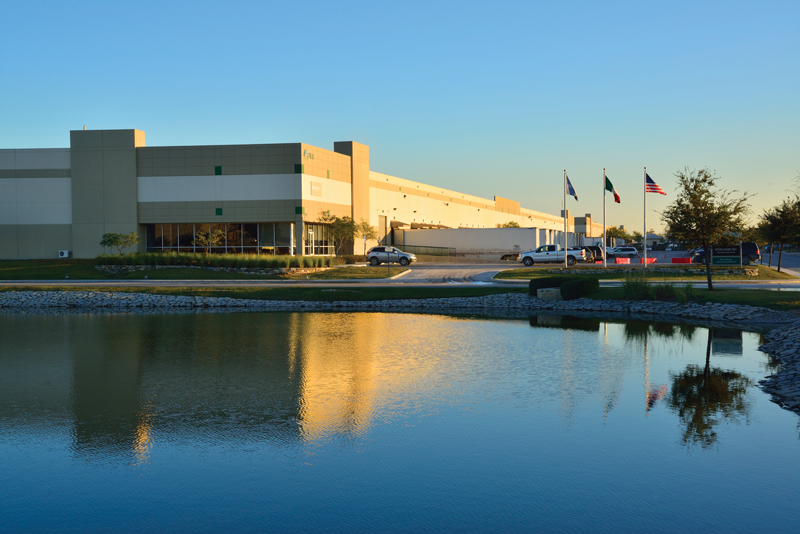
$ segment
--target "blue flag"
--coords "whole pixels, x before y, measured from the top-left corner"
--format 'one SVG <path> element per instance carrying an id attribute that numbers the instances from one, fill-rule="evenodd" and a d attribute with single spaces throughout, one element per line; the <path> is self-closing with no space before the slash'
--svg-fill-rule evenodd
<path id="1" fill-rule="evenodd" d="M 574 197 L 577 202 L 578 199 L 577 195 L 568 177 L 567 175 L 567 184 L 568 194 Z"/>

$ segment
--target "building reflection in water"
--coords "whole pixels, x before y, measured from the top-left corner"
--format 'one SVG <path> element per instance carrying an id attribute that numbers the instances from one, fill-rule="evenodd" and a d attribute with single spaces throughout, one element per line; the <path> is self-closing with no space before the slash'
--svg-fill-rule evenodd
<path id="1" fill-rule="evenodd" d="M 641 363 L 644 374 L 644 414 L 649 413 L 666 394 L 690 436 L 714 427 L 715 416 L 731 419 L 747 410 L 742 396 L 748 384 L 740 378 L 717 373 L 714 368 L 688 369 L 674 376 L 668 393 L 666 384 L 650 383 L 650 340 L 692 340 L 695 327 L 631 321 L 614 327 L 626 343 L 609 342 L 609 322 L 570 316 L 540 315 L 528 319 L 532 328 L 564 330 L 565 336 L 532 333 L 529 339 L 504 340 L 502 327 L 486 338 L 487 326 L 472 329 L 470 319 L 436 316 L 369 313 L 204 314 L 4 316 L 0 324 L 0 360 L 6 372 L 0 378 L 0 422 L 14 426 L 16 432 L 54 432 L 70 427 L 73 451 L 78 456 L 130 455 L 134 464 L 147 464 L 161 442 L 249 443 L 266 442 L 288 447 L 335 438 L 354 439 L 370 431 L 377 417 L 390 417 L 418 408 L 420 401 L 463 381 L 509 388 L 503 394 L 530 407 L 558 400 L 561 418 L 568 423 L 580 403 L 593 398 L 600 404 L 604 420 L 614 410 L 623 389 L 626 370 Z M 493 349 L 508 340 L 524 358 L 494 357 Z M 734 334 L 722 333 L 717 352 L 737 352 Z M 714 394 L 716 411 L 698 414 L 697 407 Z M 473 395 L 496 396 L 497 391 L 472 391 Z M 507 386 L 507 376 L 527 377 Z"/>

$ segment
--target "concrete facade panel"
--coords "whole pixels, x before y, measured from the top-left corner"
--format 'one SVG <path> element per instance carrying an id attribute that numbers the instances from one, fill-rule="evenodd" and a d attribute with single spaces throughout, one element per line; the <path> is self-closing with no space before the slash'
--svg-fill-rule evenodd
<path id="1" fill-rule="evenodd" d="M 130 147 L 125 149 L 118 149 L 104 150 L 103 160 L 104 174 L 104 215 L 106 224 L 129 224 L 130 228 L 127 233 L 134 231 L 136 223 L 136 209 L 137 181 L 135 149 Z"/>
<path id="2" fill-rule="evenodd" d="M 0 259 L 15 259 L 19 258 L 17 244 L 17 225 L 5 224 L 0 224 Z"/>
<path id="3" fill-rule="evenodd" d="M 0 179 L 0 202 L 7 203 L 16 203 L 17 193 L 16 194 L 17 186 L 17 180 L 12 178 L 13 179 Z"/>
<path id="4" fill-rule="evenodd" d="M 99 244 L 105 231 L 105 225 L 102 223 L 97 224 L 73 223 L 72 228 L 72 238 L 73 256 L 79 258 L 92 258 L 100 254 L 104 253 L 103 247 Z"/>
<path id="5" fill-rule="evenodd" d="M 74 150 L 72 154 L 73 169 L 73 177 L 71 181 L 73 205 L 73 222 L 81 224 L 103 224 L 103 165 L 102 150 L 87 150 Z"/>
<path id="6" fill-rule="evenodd" d="M 38 225 L 45 224 L 68 225 L 72 223 L 72 207 L 71 203 L 17 203 L 17 224 L 22 225 Z"/>
<path id="7" fill-rule="evenodd" d="M 0 170 L 12 170 L 16 169 L 16 149 L 0 149 Z"/>
<path id="8" fill-rule="evenodd" d="M 219 176 L 184 176 L 180 177 L 164 176 L 138 176 L 137 198 L 139 202 L 232 201 L 241 201 L 282 199 L 297 199 L 301 193 L 301 178 L 293 173 L 283 175 L 241 175 Z"/>
<path id="9" fill-rule="evenodd" d="M 16 198 L 17 202 L 31 203 L 67 203 L 71 204 L 72 191 L 71 184 L 71 178 L 34 178 L 26 179 L 16 179 Z"/>
<path id="10" fill-rule="evenodd" d="M 17 169 L 13 171 L 16 178 L 48 178 L 71 177 L 71 169 L 66 168 L 64 169 Z"/>
<path id="11" fill-rule="evenodd" d="M 16 158 L 15 169 L 67 169 L 71 168 L 71 153 L 69 148 L 63 148 L 59 149 L 18 149 L 14 151 Z"/>
<path id="12" fill-rule="evenodd" d="M 19 258 L 42 259 L 57 259 L 59 250 L 72 250 L 72 229 L 70 224 L 24 225 L 17 225 L 17 254 Z"/>
<path id="13" fill-rule="evenodd" d="M 0 225 L 17 225 L 17 203 L 0 203 Z M 1 199 L 5 197 L 0 196 Z"/>

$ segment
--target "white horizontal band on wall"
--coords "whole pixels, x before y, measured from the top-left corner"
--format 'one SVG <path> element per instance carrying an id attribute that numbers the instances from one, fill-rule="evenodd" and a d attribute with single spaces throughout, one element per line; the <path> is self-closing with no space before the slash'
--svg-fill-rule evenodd
<path id="1" fill-rule="evenodd" d="M 71 178 L 17 178 L 13 179 L 0 179 L 0 224 L 72 224 L 72 214 Z"/>
<path id="2" fill-rule="evenodd" d="M 352 192 L 350 183 L 343 182 L 302 174 L 302 199 L 320 202 L 338 204 L 349 206 L 351 205 L 351 200 Z"/>
<path id="3" fill-rule="evenodd" d="M 137 177 L 137 202 L 235 201 L 260 200 L 288 200 L 302 198 L 302 181 L 298 174 L 262 174 L 258 175 L 183 176 Z"/>

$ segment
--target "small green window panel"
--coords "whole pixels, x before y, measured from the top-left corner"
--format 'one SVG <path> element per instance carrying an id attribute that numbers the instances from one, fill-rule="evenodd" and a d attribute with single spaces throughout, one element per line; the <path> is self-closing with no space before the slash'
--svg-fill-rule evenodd
<path id="1" fill-rule="evenodd" d="M 222 216 L 223 212 L 223 208 L 216 208 L 215 212 L 216 216 Z"/>
<path id="2" fill-rule="evenodd" d="M 304 165 L 300 164 L 295 164 L 295 173 L 300 173 L 300 174 L 304 173 Z"/>
<path id="3" fill-rule="evenodd" d="M 305 207 L 295 207 L 295 214 L 301 215 L 306 213 L 305 211 Z"/>
<path id="4" fill-rule="evenodd" d="M 330 179 L 330 172 L 331 171 L 327 170 L 327 178 Z"/>
<path id="5" fill-rule="evenodd" d="M 215 175 L 222 175 L 222 167 L 220 166 L 215 166 Z"/>

